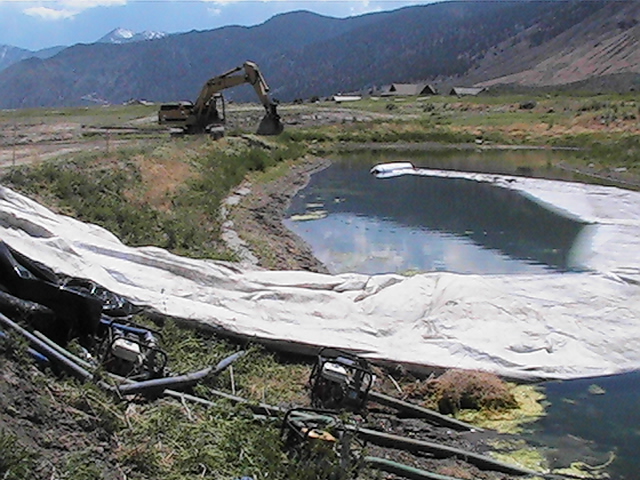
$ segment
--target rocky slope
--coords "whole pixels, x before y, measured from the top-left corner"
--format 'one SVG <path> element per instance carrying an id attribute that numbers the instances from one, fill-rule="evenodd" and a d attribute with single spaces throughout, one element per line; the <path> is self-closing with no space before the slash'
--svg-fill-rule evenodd
<path id="1" fill-rule="evenodd" d="M 481 64 L 470 73 L 470 78 L 487 79 L 477 83 L 482 86 L 489 86 L 506 83 L 533 86 L 559 85 L 583 81 L 595 77 L 623 74 L 640 74 L 640 2 L 609 2 L 602 8 L 588 15 L 581 21 L 572 25 L 552 38 L 544 39 L 548 32 L 540 29 L 538 25 L 530 27 L 509 41 L 503 42 L 490 50 Z M 590 10 L 590 6 L 583 3 L 571 7 L 576 14 L 574 18 L 580 18 L 585 10 Z"/>

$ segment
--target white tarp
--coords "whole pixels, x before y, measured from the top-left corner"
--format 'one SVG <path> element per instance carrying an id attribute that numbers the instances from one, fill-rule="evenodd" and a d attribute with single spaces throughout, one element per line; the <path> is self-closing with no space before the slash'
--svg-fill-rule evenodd
<path id="1" fill-rule="evenodd" d="M 583 249 L 574 261 L 588 270 L 583 273 L 555 273 L 532 275 L 466 275 L 437 272 L 412 276 L 344 274 L 328 275 L 294 271 L 266 271 L 211 261 L 182 258 L 155 247 L 129 248 L 104 229 L 57 214 L 4 187 L 0 187 L 0 238 L 18 251 L 65 274 L 88 278 L 119 294 L 171 316 L 238 334 L 290 346 L 330 346 L 359 351 L 369 358 L 414 365 L 482 369 L 512 377 L 529 378 L 571 378 L 609 374 L 640 368 L 640 193 L 608 187 L 514 177 L 405 169 L 402 174 L 457 176 L 516 190 L 542 203 L 593 224 L 582 240 Z"/>

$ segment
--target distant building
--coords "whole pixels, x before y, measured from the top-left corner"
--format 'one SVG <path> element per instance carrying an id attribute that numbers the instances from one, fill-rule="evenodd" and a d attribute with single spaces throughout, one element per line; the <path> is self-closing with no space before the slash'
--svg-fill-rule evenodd
<path id="1" fill-rule="evenodd" d="M 450 92 L 450 95 L 461 96 L 476 96 L 487 89 L 483 87 L 453 87 Z"/>
<path id="2" fill-rule="evenodd" d="M 347 102 L 358 101 L 362 99 L 362 96 L 358 94 L 337 94 L 332 97 L 332 100 L 337 103 Z"/>
<path id="3" fill-rule="evenodd" d="M 383 88 L 380 94 L 382 96 L 420 96 L 437 95 L 437 90 L 432 85 L 426 84 L 410 84 L 395 83 Z"/>
<path id="4" fill-rule="evenodd" d="M 142 99 L 135 99 L 133 98 L 123 103 L 127 106 L 134 105 L 140 105 L 149 106 L 154 104 L 155 103 Z"/>

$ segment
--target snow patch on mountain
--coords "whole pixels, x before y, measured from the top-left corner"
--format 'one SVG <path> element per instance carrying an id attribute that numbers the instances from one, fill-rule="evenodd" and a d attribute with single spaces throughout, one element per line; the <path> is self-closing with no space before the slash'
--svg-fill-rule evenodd
<path id="1" fill-rule="evenodd" d="M 122 28 L 116 28 L 98 40 L 96 43 L 105 43 L 120 44 L 157 39 L 165 37 L 167 33 L 152 31 L 134 32 L 130 30 Z"/>

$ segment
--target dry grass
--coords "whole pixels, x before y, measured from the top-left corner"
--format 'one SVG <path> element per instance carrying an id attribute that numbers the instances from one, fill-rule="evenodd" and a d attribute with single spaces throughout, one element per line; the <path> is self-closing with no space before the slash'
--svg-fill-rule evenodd
<path id="1" fill-rule="evenodd" d="M 481 371 L 459 370 L 452 369 L 447 371 L 437 378 L 413 384 L 404 390 L 411 397 L 423 397 L 424 403 L 437 407 L 441 413 L 454 414 L 461 410 L 488 410 L 497 411 L 519 407 L 518 403 L 507 383 L 500 379 L 497 375 Z"/>
<path id="2" fill-rule="evenodd" d="M 449 370 L 435 380 L 439 410 L 444 413 L 454 413 L 461 409 L 472 409 L 479 410 L 483 409 L 494 410 L 508 409 L 517 407 L 517 402 L 506 383 L 497 376 L 486 372 L 475 371 Z"/>
<path id="3" fill-rule="evenodd" d="M 144 198 L 145 203 L 153 207 L 163 211 L 169 211 L 171 207 L 171 199 L 180 187 L 195 174 L 191 165 L 177 159 L 163 159 L 159 160 L 148 157 L 141 157 L 138 162 L 143 183 L 146 187 Z"/>

